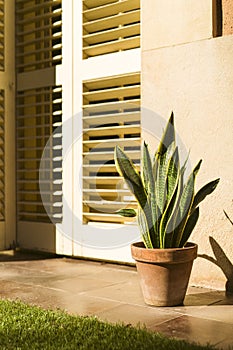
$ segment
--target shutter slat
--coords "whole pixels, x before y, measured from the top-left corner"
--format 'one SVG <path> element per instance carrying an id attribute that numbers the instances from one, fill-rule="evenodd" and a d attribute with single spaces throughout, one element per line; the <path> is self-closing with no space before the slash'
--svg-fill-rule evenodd
<path id="1" fill-rule="evenodd" d="M 112 77 L 106 77 L 99 79 L 95 79 L 87 81 L 86 80 L 83 82 L 85 87 L 88 90 L 83 93 L 90 91 L 97 90 L 103 90 L 109 88 L 113 89 L 115 87 L 120 87 L 118 86 L 137 84 L 140 82 L 140 72 L 136 72 L 138 73 L 132 73 L 120 75 L 110 76 Z"/>
<path id="2" fill-rule="evenodd" d="M 116 139 L 111 140 L 107 140 L 89 141 L 84 141 L 83 144 L 86 147 L 90 149 L 91 149 L 94 147 L 95 149 L 104 148 L 106 149 L 113 148 L 117 145 L 121 146 L 122 147 L 132 147 L 132 146 L 136 147 L 136 146 L 140 147 L 141 141 L 141 139 L 140 138 L 136 138 L 130 139 L 132 138 L 126 139 L 122 139 L 120 140 L 116 138 Z"/>
<path id="3" fill-rule="evenodd" d="M 85 158 L 85 160 L 89 160 L 104 161 L 102 162 L 109 160 L 114 159 L 114 152 L 108 152 L 105 151 L 101 152 L 84 152 L 83 155 Z M 127 155 L 131 158 L 139 159 L 141 154 L 140 151 L 127 151 Z"/>
<path id="4" fill-rule="evenodd" d="M 108 223 L 122 223 L 131 222 L 135 220 L 134 218 L 128 218 L 124 217 L 124 218 L 120 216 L 115 214 L 115 215 L 99 213 L 84 212 L 83 214 L 84 218 L 88 220 L 89 221 L 99 222 Z"/>
<path id="5" fill-rule="evenodd" d="M 125 25 L 129 23 L 133 23 L 141 21 L 140 20 L 140 10 L 136 10 L 128 13 L 119 13 L 114 16 L 110 16 L 105 18 L 103 18 L 89 22 L 87 22 L 83 24 L 84 30 L 90 33 L 96 32 L 108 29 L 109 28 L 117 27 L 121 25 Z"/>
<path id="6" fill-rule="evenodd" d="M 101 125 L 108 124 L 110 119 L 112 122 L 113 123 L 126 123 L 137 122 L 140 118 L 140 112 L 138 111 L 139 112 L 127 113 L 120 113 L 114 114 L 100 115 L 93 117 L 87 117 L 83 116 L 83 119 L 84 125 L 88 127 Z"/>
<path id="7" fill-rule="evenodd" d="M 140 132 L 140 124 L 135 124 L 137 125 L 125 125 L 106 127 L 102 127 L 102 126 L 94 128 L 83 129 L 84 133 L 85 133 L 85 137 L 98 136 L 107 136 L 115 135 L 132 133 L 136 133 Z"/>
<path id="8" fill-rule="evenodd" d="M 83 16 L 85 20 L 94 20 L 97 18 L 101 18 L 106 17 L 123 12 L 134 10 L 140 8 L 140 0 L 123 0 L 114 3 L 108 4 L 103 4 L 102 6 L 94 7 L 90 9 L 83 11 Z"/>
<path id="9" fill-rule="evenodd" d="M 85 44 L 92 45 L 110 41 L 117 40 L 121 37 L 121 38 L 125 38 L 131 36 L 136 36 L 139 34 L 140 30 L 140 24 L 132 24 L 130 25 L 126 25 L 123 27 L 103 31 L 91 34 L 84 35 L 83 38 Z"/>
<path id="10" fill-rule="evenodd" d="M 93 208 L 99 211 L 104 210 L 109 213 L 111 213 L 120 209 L 123 207 L 126 208 L 137 208 L 137 204 L 132 202 L 123 202 L 105 201 L 100 201 L 102 202 L 94 201 L 85 201 L 85 204 L 92 208 Z"/>
<path id="11" fill-rule="evenodd" d="M 105 102 L 91 105 L 90 104 L 84 105 L 83 106 L 84 117 L 88 112 L 90 117 L 91 114 L 98 113 L 103 114 L 104 112 L 108 112 L 110 113 L 112 111 L 116 112 L 116 110 L 119 110 L 119 112 L 122 112 L 122 109 L 128 111 L 127 109 L 132 109 L 136 107 L 140 106 L 140 100 L 139 98 L 135 98 L 128 101 L 120 101 L 104 103 Z"/>
<path id="12" fill-rule="evenodd" d="M 84 99 L 89 101 L 90 102 L 95 101 L 108 99 L 110 98 L 114 99 L 115 98 L 121 98 L 127 96 L 127 97 L 132 96 L 139 95 L 140 93 L 140 85 L 134 85 L 132 86 L 125 86 L 109 89 L 94 91 L 83 93 L 83 95 Z"/>
<path id="13" fill-rule="evenodd" d="M 130 196 L 131 194 L 129 190 L 123 189 L 113 190 L 115 189 L 103 189 L 99 188 L 97 189 L 84 189 L 83 191 L 84 195 L 90 196 L 90 195 L 94 196 L 98 195 L 97 196 L 101 195 L 102 196 L 106 195 L 108 196 L 119 195 Z"/>
<path id="14" fill-rule="evenodd" d="M 122 39 L 120 39 L 113 41 L 91 46 L 85 47 L 83 49 L 84 54 L 91 57 L 100 55 L 108 53 L 115 52 L 121 50 L 127 50 L 135 48 L 140 46 L 140 36 L 138 35 L 137 37 Z"/>
<path id="15" fill-rule="evenodd" d="M 117 2 L 119 0 L 85 0 L 85 6 L 90 9 L 91 8 L 105 5 L 105 4 Z"/>

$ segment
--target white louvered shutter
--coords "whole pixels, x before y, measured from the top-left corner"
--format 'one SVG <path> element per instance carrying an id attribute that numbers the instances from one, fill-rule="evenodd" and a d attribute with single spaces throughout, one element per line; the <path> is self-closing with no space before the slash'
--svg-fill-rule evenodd
<path id="1" fill-rule="evenodd" d="M 137 48 L 140 46 L 140 0 L 83 0 L 83 57 L 86 58 L 105 54 L 109 53 Z"/>
<path id="2" fill-rule="evenodd" d="M 86 81 L 83 86 L 83 220 L 85 224 L 91 221 L 97 222 L 124 223 L 133 219 L 127 219 L 115 214 L 115 212 L 123 207 L 135 208 L 136 204 L 129 191 L 119 177 L 114 162 L 114 149 L 115 145 L 120 145 L 133 160 L 139 170 L 140 160 L 140 145 L 141 141 L 140 134 L 140 73 L 130 74 Z"/>
<path id="3" fill-rule="evenodd" d="M 3 71 L 4 69 L 4 0 L 0 0 L 0 71 Z"/>
<path id="4" fill-rule="evenodd" d="M 4 119 L 5 105 L 4 90 L 0 90 L 0 221 L 4 221 L 5 219 L 5 157 L 4 132 L 5 126 Z"/>
<path id="5" fill-rule="evenodd" d="M 17 90 L 16 108 L 17 116 L 17 209 L 19 228 L 19 235 L 24 236 L 25 227 L 19 224 L 23 222 L 46 223 L 62 221 L 62 138 L 61 131 L 62 109 L 62 86 L 55 86 L 55 66 L 62 63 L 62 40 L 61 27 L 62 21 L 61 0 L 49 0 L 45 1 L 29 0 L 16 0 L 16 50 Z M 46 145 L 46 154 L 43 160 L 43 175 L 39 178 L 40 163 Z"/>

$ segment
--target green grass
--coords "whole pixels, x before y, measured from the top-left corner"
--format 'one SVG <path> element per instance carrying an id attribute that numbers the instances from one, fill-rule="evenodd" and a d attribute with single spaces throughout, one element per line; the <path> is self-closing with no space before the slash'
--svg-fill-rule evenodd
<path id="1" fill-rule="evenodd" d="M 149 332 L 142 328 L 138 328 L 117 324 L 115 325 L 103 322 L 94 317 L 82 317 L 70 315 L 62 311 L 49 311 L 33 306 L 29 306 L 17 301 L 0 300 L 0 349 L 26 349 L 30 350 L 37 349 L 43 350 L 48 349 L 65 349 L 70 350 L 74 349 L 87 350 L 114 350 L 118 349 L 127 350 L 147 350 L 151 349 L 166 350 L 183 350 L 214 349 L 209 346 L 204 347 L 182 341 L 171 339 L 156 333 Z"/>

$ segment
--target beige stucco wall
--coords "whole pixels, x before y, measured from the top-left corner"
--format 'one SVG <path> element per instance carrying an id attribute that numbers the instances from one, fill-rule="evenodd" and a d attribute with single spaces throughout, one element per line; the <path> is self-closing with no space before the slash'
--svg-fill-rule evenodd
<path id="1" fill-rule="evenodd" d="M 145 1 L 141 1 L 142 25 L 142 49 L 144 50 L 180 44 L 188 42 L 200 40 L 212 37 L 212 0 L 162 0 L 147 0 Z"/>
<path id="2" fill-rule="evenodd" d="M 222 0 L 222 29 L 223 35 L 226 35 L 233 34 L 233 1 L 231 0 Z"/>
<path id="3" fill-rule="evenodd" d="M 167 120 L 172 109 L 175 114 L 177 130 L 186 148 L 190 150 L 191 165 L 195 165 L 199 159 L 203 159 L 202 167 L 198 175 L 197 188 L 211 180 L 220 177 L 221 181 L 216 191 L 201 204 L 201 212 L 198 224 L 191 239 L 199 244 L 199 254 L 206 254 L 216 260 L 208 238 L 212 236 L 221 248 L 215 246 L 219 262 L 228 273 L 233 275 L 233 227 L 224 215 L 223 210 L 233 219 L 233 107 L 233 36 L 225 36 L 217 38 L 198 41 L 191 43 L 158 49 L 148 49 L 142 51 L 142 103 L 143 107 L 154 112 L 142 114 L 142 123 L 143 129 L 149 130 L 156 135 L 160 132 L 156 128 L 158 118 L 155 113 Z M 191 282 L 193 284 L 224 289 L 226 279 L 221 269 L 211 262 L 199 257 L 195 262 Z M 227 262 L 225 255 L 231 260 Z"/>

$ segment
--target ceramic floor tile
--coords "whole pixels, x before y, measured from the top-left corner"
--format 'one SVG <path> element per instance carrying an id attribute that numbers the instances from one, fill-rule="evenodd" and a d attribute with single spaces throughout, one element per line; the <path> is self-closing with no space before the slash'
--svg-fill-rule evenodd
<path id="1" fill-rule="evenodd" d="M 115 307 L 121 304 L 117 302 L 99 299 L 93 297 L 89 297 L 73 295 L 64 291 L 60 290 L 56 290 L 44 287 L 39 287 L 31 286 L 15 282 L 2 280 L 2 283 L 0 293 L 0 298 L 14 300 L 19 300 L 31 304 L 39 306 L 50 309 L 61 309 L 67 311 L 67 312 L 84 316 L 87 315 L 96 315 L 97 312 L 99 312 Z"/>
<path id="2" fill-rule="evenodd" d="M 196 292 L 192 294 L 188 293 L 187 294 L 184 301 L 184 306 L 202 306 L 211 305 L 221 301 L 225 298 L 225 293 L 222 291 L 215 291 L 211 290 L 213 291 L 206 291 Z"/>
<path id="3" fill-rule="evenodd" d="M 165 322 L 159 325 L 155 325 L 150 328 L 156 331 L 161 332 L 167 336 L 174 337 L 182 339 L 186 339 L 191 342 L 194 341 L 199 343 L 203 345 L 209 343 L 214 345 L 224 341 L 229 338 L 232 338 L 233 330 L 233 326 L 225 323 L 212 320 L 203 319 L 198 317 L 194 317 L 185 315 L 177 318 L 171 321 Z"/>
<path id="4" fill-rule="evenodd" d="M 121 304 L 121 305 L 108 310 L 102 312 L 98 312 L 97 315 L 100 319 L 115 323 L 115 322 L 119 323 L 123 323 L 127 324 L 144 326 L 148 327 L 152 324 L 159 324 L 166 321 L 171 320 L 177 317 L 177 315 L 171 311 L 166 311 L 161 309 L 148 307 L 138 306 L 126 304 Z"/>
<path id="5" fill-rule="evenodd" d="M 12 267 L 19 268 L 24 268 L 28 270 L 45 272 L 59 274 L 65 273 L 67 275 L 75 276 L 82 275 L 86 275 L 90 273 L 94 273 L 96 269 L 99 269 L 101 263 L 96 263 L 92 262 L 88 263 L 88 264 L 82 261 L 77 260 L 76 259 L 74 263 L 70 263 L 70 259 L 65 259 L 59 258 L 61 259 L 51 259 L 32 261 L 17 261 L 0 263 L 0 267 L 4 266 L 9 269 L 14 268 Z"/>
<path id="6" fill-rule="evenodd" d="M 1 287 L 0 296 L 2 299 L 19 300 L 26 303 L 35 305 L 40 306 L 44 308 L 64 308 L 63 299 L 63 295 L 66 292 L 53 290 L 46 288 L 31 286 L 15 282 L 1 280 Z"/>
<path id="7" fill-rule="evenodd" d="M 98 297 L 102 297 L 106 299 L 113 300 L 114 300 L 128 304 L 132 304 L 141 306 L 145 306 L 145 302 L 144 302 L 141 290 L 139 285 L 138 280 L 130 280 L 126 282 L 113 285 L 100 289 L 94 291 L 89 291 L 85 293 L 85 294 Z"/>
<path id="8" fill-rule="evenodd" d="M 103 268 L 98 268 L 98 270 L 94 272 L 89 274 L 89 278 L 93 277 L 107 281 L 112 282 L 127 282 L 130 278 L 130 280 L 134 279 L 137 280 L 138 278 L 137 274 L 136 269 L 132 268 L 124 269 L 124 270 L 114 267 L 108 268 L 110 267 L 101 267 Z"/>
<path id="9" fill-rule="evenodd" d="M 96 296 L 95 290 L 99 291 L 100 290 L 101 290 L 103 294 L 105 292 L 102 291 L 104 287 L 112 286 L 113 283 L 111 282 L 106 281 L 98 279 L 84 278 L 81 277 L 71 278 L 60 279 L 48 281 L 47 286 L 47 287 L 55 289 L 62 290 L 75 294 L 82 292 L 92 291 L 94 297 L 95 296 Z"/>
<path id="10" fill-rule="evenodd" d="M 62 308 L 66 311 L 73 314 L 77 314 L 81 316 L 97 316 L 99 312 L 100 313 L 118 306 L 122 304 L 115 301 L 113 301 L 105 300 L 93 297 L 87 297 L 83 295 L 81 296 L 82 295 L 71 296 L 70 294 L 64 293 L 60 299 L 60 303 L 62 303 Z"/>
<path id="11" fill-rule="evenodd" d="M 218 321 L 223 322 L 225 322 L 233 325 L 233 305 L 208 305 L 210 306 L 200 307 L 193 307 L 175 308 L 175 310 L 188 315 L 195 316 L 200 318 Z"/>

